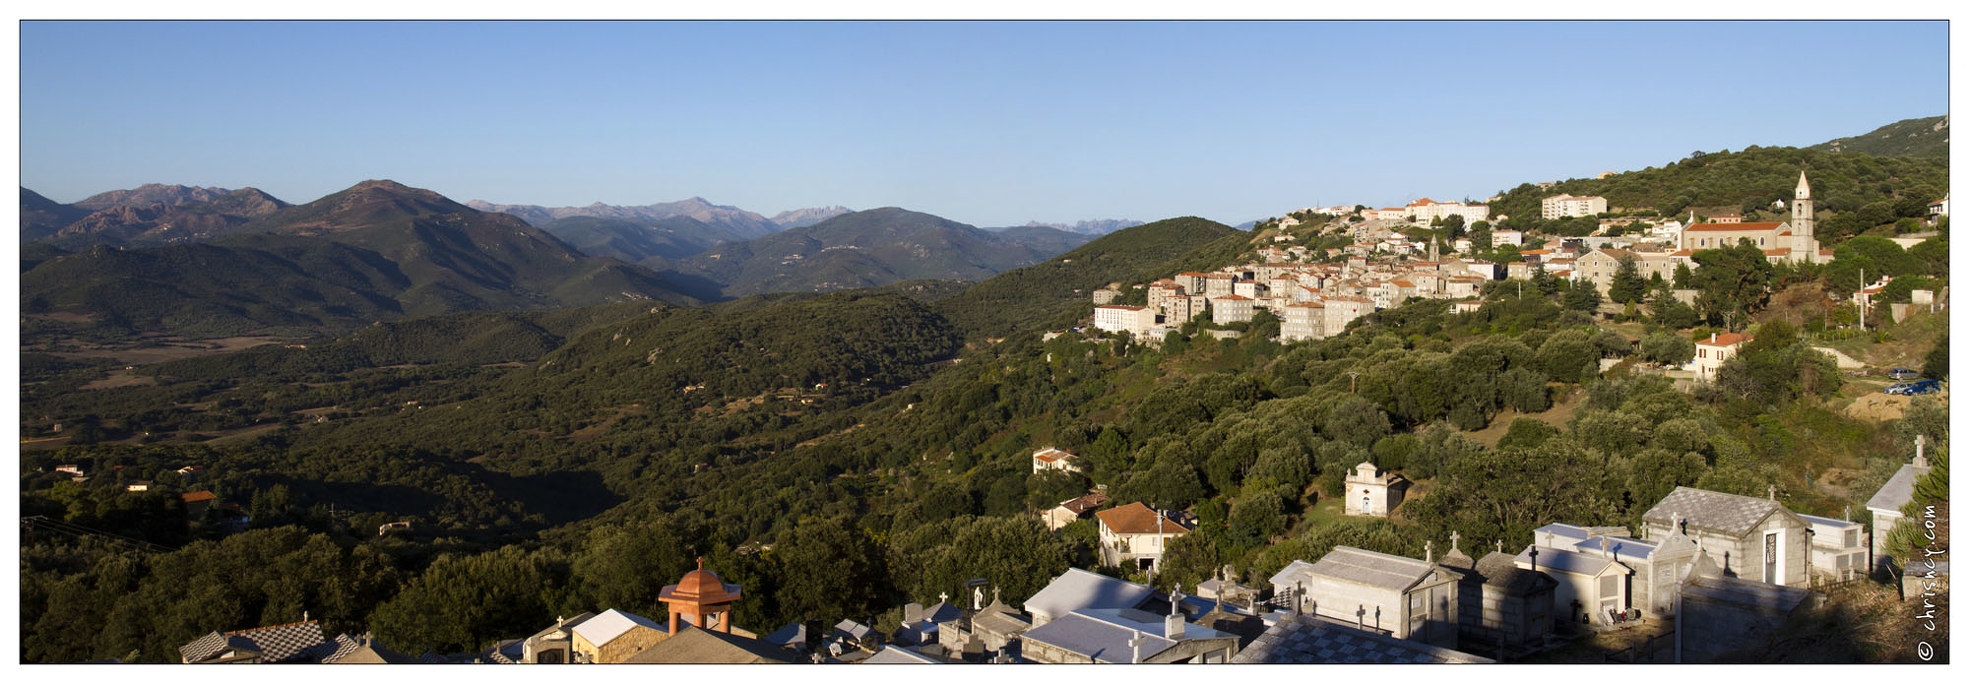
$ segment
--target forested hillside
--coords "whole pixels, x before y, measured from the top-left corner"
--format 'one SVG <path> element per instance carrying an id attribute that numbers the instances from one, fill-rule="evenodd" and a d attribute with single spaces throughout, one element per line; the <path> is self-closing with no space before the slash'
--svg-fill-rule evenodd
<path id="1" fill-rule="evenodd" d="M 1949 129 L 1949 116 L 1939 116 L 1904 120 L 1883 126 L 1865 135 L 1838 139 L 1812 146 L 1808 149 L 1882 156 L 1933 157 L 1946 159 L 1948 155 Z"/>
<path id="2" fill-rule="evenodd" d="M 1774 201 L 1791 202 L 1801 169 L 1810 180 L 1818 216 L 1818 239 L 1829 248 L 1846 238 L 1905 219 L 1926 218 L 1928 204 L 1948 194 L 1948 157 L 1887 157 L 1784 147 L 1752 147 L 1736 152 L 1697 153 L 1665 166 L 1616 174 L 1603 179 L 1568 179 L 1546 189 L 1527 183 L 1502 193 L 1503 198 L 1490 202 L 1491 216 L 1510 216 L 1503 224 L 1511 228 L 1539 230 L 1545 224 L 1540 218 L 1540 199 L 1559 194 L 1604 196 L 1614 211 L 1639 212 L 1643 215 L 1685 219 L 1690 208 L 1722 208 L 1742 213 L 1745 221 L 1790 219 L 1788 211 L 1773 209 Z"/>
<path id="3" fill-rule="evenodd" d="M 24 510 L 177 548 L 148 554 L 73 544 L 41 544 L 23 555 L 24 658 L 41 662 L 111 656 L 168 661 L 175 647 L 209 630 L 293 621 L 305 609 L 336 629 L 373 630 L 387 642 L 466 650 L 529 633 L 559 614 L 615 607 L 661 617 L 652 592 L 699 554 L 744 591 L 742 627 L 767 631 L 794 619 L 875 621 L 904 601 L 926 601 L 971 577 L 990 577 L 1015 604 L 1069 565 L 1093 566 L 1090 522 L 1050 534 L 1028 514 L 1102 483 L 1116 499 L 1195 511 L 1201 526 L 1174 546 L 1156 583 L 1193 585 L 1228 562 L 1252 580 L 1341 544 L 1414 555 L 1424 539 L 1525 544 L 1531 528 L 1555 520 L 1626 525 L 1674 485 L 1760 495 L 1773 483 L 1788 506 L 1833 515 L 1885 480 L 1916 433 L 1945 444 L 1945 411 L 1920 399 L 1905 420 L 1883 426 L 1840 413 L 1841 377 L 1782 325 L 1767 324 L 1713 388 L 1689 394 L 1642 373 L 1659 340 L 1702 333 L 1653 326 L 1642 346 L 1563 307 L 1564 285 L 1540 281 L 1527 293 L 1495 287 L 1477 314 L 1449 314 L 1446 302 L 1418 301 L 1370 316 L 1333 339 L 1282 346 L 1260 335 L 1151 348 L 1101 336 L 1021 337 L 959 354 L 956 328 L 924 306 L 894 293 L 758 297 L 703 309 L 612 307 L 524 315 L 470 314 L 376 326 L 328 344 L 216 356 L 146 368 L 157 384 L 72 392 L 100 369 L 38 364 L 32 375 L 49 390 L 23 397 L 30 435 L 49 435 L 48 418 L 95 414 L 64 429 L 72 445 L 23 459 Z M 1343 470 L 1369 458 L 1429 485 L 1396 521 L 1338 520 L 1332 511 Z M 184 520 L 173 491 L 206 488 L 251 509 L 260 531 L 219 539 L 211 523 Z M 1177 223 L 1219 238 L 1175 257 L 1138 261 L 1187 269 L 1249 240 L 1212 225 Z M 1086 476 L 1030 473 L 1029 452 L 1052 444 L 1086 457 Z M 56 463 L 78 463 L 103 476 L 78 484 L 49 472 Z M 411 536 L 374 537 L 377 524 L 413 520 Z M 185 483 L 172 471 L 190 462 L 208 466 L 207 480 Z M 289 581 L 236 581 L 263 568 L 288 568 Z M 118 482 L 153 478 L 157 494 L 126 495 Z M 255 429 L 257 436 L 186 443 L 184 437 Z M 190 603 L 189 589 L 227 597 Z M 1602 376 L 1600 358 L 1626 358 Z M 505 609 L 475 610 L 490 595 Z"/>

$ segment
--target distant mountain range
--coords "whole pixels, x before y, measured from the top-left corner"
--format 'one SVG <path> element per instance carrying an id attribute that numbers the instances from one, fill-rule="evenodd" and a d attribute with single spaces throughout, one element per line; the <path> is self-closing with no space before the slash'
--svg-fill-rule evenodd
<path id="1" fill-rule="evenodd" d="M 1072 224 L 1058 223 L 1043 223 L 1035 221 L 1026 223 L 1023 227 L 1046 227 L 1085 235 L 1098 236 L 1103 235 L 1127 228 L 1141 225 L 1145 222 L 1128 219 L 1102 219 L 1081 221 Z"/>
<path id="2" fill-rule="evenodd" d="M 24 251 L 21 293 L 25 333 L 77 325 L 96 337 L 158 332 L 204 337 L 273 331 L 292 334 L 353 329 L 377 320 L 460 311 L 554 307 L 632 300 L 695 303 L 648 270 L 611 259 L 584 255 L 546 232 L 508 215 L 476 211 L 429 191 L 382 180 L 368 181 L 307 204 L 285 207 L 230 228 L 217 239 L 129 249 L 99 244 L 68 254 L 43 246 Z M 208 205 L 240 196 L 235 192 L 179 207 Z"/>
<path id="3" fill-rule="evenodd" d="M 82 333 L 104 338 L 157 332 L 202 337 L 273 331 L 288 334 L 346 330 L 375 321 L 461 311 L 528 309 L 642 299 L 682 303 L 774 292 L 810 292 L 862 288 L 914 280 L 975 281 L 1060 254 L 1093 238 L 1041 225 L 991 231 L 895 207 L 853 213 L 837 206 L 780 213 L 788 229 L 750 212 L 693 200 L 641 207 L 538 208 L 479 204 L 505 211 L 485 212 L 430 191 L 374 179 L 305 204 L 290 205 L 257 190 L 155 185 L 93 196 L 88 207 L 58 203 L 22 188 L 22 306 L 29 319 L 23 332 Z"/>
<path id="4" fill-rule="evenodd" d="M 908 280 L 931 279 L 979 280 L 1012 268 L 1033 264 L 1088 241 L 1086 236 L 1044 227 L 1012 229 L 996 233 L 928 214 L 890 207 L 839 215 L 806 227 L 790 229 L 751 241 L 726 243 L 685 259 L 642 261 L 653 267 L 669 266 L 663 272 L 682 284 L 694 284 L 693 295 L 731 297 L 771 292 L 840 290 L 877 286 Z"/>
<path id="5" fill-rule="evenodd" d="M 1880 156 L 1931 157 L 1947 158 L 1949 137 L 1948 116 L 1939 116 L 1904 120 L 1884 126 L 1864 135 L 1837 139 L 1807 148 L 1835 152 L 1868 154 Z"/>

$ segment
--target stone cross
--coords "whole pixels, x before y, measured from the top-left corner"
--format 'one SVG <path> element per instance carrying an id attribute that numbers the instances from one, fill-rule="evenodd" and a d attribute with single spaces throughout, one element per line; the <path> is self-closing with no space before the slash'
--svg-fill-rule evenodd
<path id="1" fill-rule="evenodd" d="M 1501 538 L 1496 540 L 1495 539 L 1497 553 L 1502 553 L 1502 542 Z"/>
<path id="2" fill-rule="evenodd" d="M 1610 539 L 1606 536 L 1599 536 L 1599 545 L 1603 553 L 1603 557 L 1607 557 L 1610 544 Z"/>
<path id="3" fill-rule="evenodd" d="M 1000 588 L 994 585 L 993 590 L 993 603 L 1000 603 Z"/>
<path id="4" fill-rule="evenodd" d="M 1771 500 L 1775 500 L 1775 492 L 1776 488 L 1775 485 L 1769 485 L 1767 488 L 1767 498 Z"/>
<path id="5" fill-rule="evenodd" d="M 1452 531 L 1449 538 L 1452 543 L 1452 550 L 1453 552 L 1458 550 L 1458 543 L 1460 539 L 1460 535 L 1457 531 Z"/>
<path id="6" fill-rule="evenodd" d="M 947 592 L 939 592 L 940 602 L 947 603 L 949 595 Z"/>

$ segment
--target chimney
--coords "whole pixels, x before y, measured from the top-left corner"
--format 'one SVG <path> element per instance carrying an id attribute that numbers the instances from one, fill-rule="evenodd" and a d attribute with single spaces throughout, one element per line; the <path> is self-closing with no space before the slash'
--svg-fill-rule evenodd
<path id="1" fill-rule="evenodd" d="M 1711 344 L 1715 344 L 1717 338 L 1717 334 L 1713 331 L 1710 341 Z"/>

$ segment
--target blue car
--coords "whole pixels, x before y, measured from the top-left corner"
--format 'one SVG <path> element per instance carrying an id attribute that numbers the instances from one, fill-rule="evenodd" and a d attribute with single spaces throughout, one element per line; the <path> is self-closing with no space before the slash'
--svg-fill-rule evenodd
<path id="1" fill-rule="evenodd" d="M 1916 395 L 1939 391 L 1939 380 L 1929 379 L 1914 382 L 1900 383 L 1887 387 L 1884 392 L 1891 395 Z"/>

